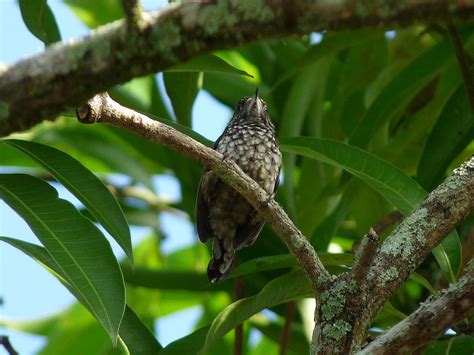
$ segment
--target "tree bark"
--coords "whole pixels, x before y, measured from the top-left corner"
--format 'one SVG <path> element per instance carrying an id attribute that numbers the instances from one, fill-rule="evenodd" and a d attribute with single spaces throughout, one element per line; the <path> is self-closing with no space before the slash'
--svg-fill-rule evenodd
<path id="1" fill-rule="evenodd" d="M 5 136 L 13 132 L 26 130 L 44 120 L 54 118 L 71 107 L 75 107 L 100 92 L 136 77 L 161 71 L 197 56 L 219 49 L 233 47 L 259 39 L 306 34 L 316 31 L 350 29 L 372 26 L 389 29 L 415 23 L 422 19 L 426 23 L 433 21 L 457 21 L 474 17 L 474 0 L 424 0 L 372 1 L 342 0 L 338 1 L 278 0 L 243 1 L 239 0 L 192 1 L 170 6 L 160 13 L 144 13 L 137 19 L 136 2 L 129 0 L 124 3 L 132 6 L 127 19 L 103 26 L 84 38 L 52 45 L 44 52 L 0 70 L 0 136 Z"/>

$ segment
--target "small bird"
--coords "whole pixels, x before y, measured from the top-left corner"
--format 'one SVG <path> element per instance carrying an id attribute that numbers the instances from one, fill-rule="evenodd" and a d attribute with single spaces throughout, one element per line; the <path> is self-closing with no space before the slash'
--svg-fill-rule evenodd
<path id="1" fill-rule="evenodd" d="M 253 244 L 258 236 L 264 224 L 263 220 L 249 202 L 230 186 L 225 183 L 209 169 L 205 169 L 200 182 L 197 198 L 195 215 L 199 238 L 203 243 L 212 238 L 212 258 L 209 263 L 207 271 L 209 280 L 214 283 L 225 279 L 231 272 L 236 251 Z M 242 98 L 238 103 L 232 118 L 222 134 L 214 144 L 214 149 L 221 153 L 225 159 L 232 159 L 250 177 L 254 180 L 269 194 L 273 196 L 279 184 L 279 176 L 282 160 L 282 156 L 275 135 L 275 128 L 268 114 L 266 102 L 259 98 L 257 89 L 255 95 Z"/>

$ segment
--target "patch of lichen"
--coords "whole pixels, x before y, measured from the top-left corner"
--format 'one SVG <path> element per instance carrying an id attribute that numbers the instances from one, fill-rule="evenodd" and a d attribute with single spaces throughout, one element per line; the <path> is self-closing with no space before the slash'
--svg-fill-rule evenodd
<path id="1" fill-rule="evenodd" d="M 385 283 L 390 282 L 394 280 L 398 277 L 398 272 L 396 268 L 392 266 L 387 270 L 383 271 L 379 276 L 378 279 L 379 283 Z"/>
<path id="2" fill-rule="evenodd" d="M 402 259 L 406 261 L 410 261 L 414 251 L 418 249 L 419 244 L 423 245 L 426 243 L 425 232 L 428 226 L 431 222 L 427 220 L 428 212 L 426 208 L 419 208 L 412 212 L 397 228 L 392 234 L 397 236 L 397 238 L 389 239 L 382 245 L 381 252 L 392 256 L 401 256 Z"/>
<path id="3" fill-rule="evenodd" d="M 352 280 L 347 280 L 343 278 L 339 278 L 332 286 L 321 294 L 320 298 L 321 306 L 320 305 L 321 312 L 321 316 L 323 321 L 327 321 L 332 319 L 339 315 L 344 309 L 346 302 L 346 298 L 349 293 L 354 293 L 356 289 L 355 282 Z"/>
<path id="4" fill-rule="evenodd" d="M 338 341 L 344 337 L 351 329 L 351 327 L 349 323 L 343 320 L 338 319 L 340 320 L 335 321 L 334 323 L 325 325 L 323 329 L 323 335 L 328 338 Z"/>

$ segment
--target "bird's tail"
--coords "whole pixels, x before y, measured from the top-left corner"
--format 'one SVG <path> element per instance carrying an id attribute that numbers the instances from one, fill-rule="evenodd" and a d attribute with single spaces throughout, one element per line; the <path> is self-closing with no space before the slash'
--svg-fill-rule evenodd
<path id="1" fill-rule="evenodd" d="M 215 237 L 213 240 L 212 253 L 212 258 L 208 264 L 207 273 L 209 280 L 213 283 L 215 283 L 226 279 L 232 270 L 234 261 L 235 250 L 232 243 L 229 245 L 224 246 L 224 243 L 219 238 Z"/>

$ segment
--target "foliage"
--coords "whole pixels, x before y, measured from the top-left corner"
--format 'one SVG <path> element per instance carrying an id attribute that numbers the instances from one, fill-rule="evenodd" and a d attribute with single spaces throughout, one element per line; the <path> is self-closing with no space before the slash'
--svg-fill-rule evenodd
<path id="1" fill-rule="evenodd" d="M 305 278 L 273 231 L 266 226 L 255 245 L 239 253 L 240 265 L 224 283 L 211 286 L 203 276 L 210 249 L 200 243 L 172 253 L 153 251 L 162 237 L 160 214 L 172 211 L 178 218 L 194 220 L 194 200 L 201 170 L 199 164 L 123 130 L 101 125 L 82 126 L 69 116 L 52 123 L 43 123 L 24 135 L 4 140 L 0 147 L 0 163 L 24 174 L 0 174 L 0 197 L 30 225 L 42 245 L 33 245 L 8 236 L 0 239 L 27 254 L 55 275 L 86 308 L 75 305 L 51 318 L 8 326 L 49 337 L 42 354 L 77 353 L 106 354 L 128 349 L 133 354 L 156 353 L 162 347 L 148 330 L 156 318 L 198 305 L 203 312 L 194 332 L 164 348 L 160 353 L 231 353 L 233 338 L 224 335 L 244 320 L 244 346 L 250 355 L 266 353 L 277 346 L 285 318 L 285 303 L 295 301 L 301 306 L 310 294 Z M 164 85 L 158 85 L 159 75 L 140 78 L 110 90 L 111 95 L 124 105 L 149 114 L 208 144 L 193 128 L 192 106 L 200 89 L 231 109 L 240 98 L 254 92 L 256 86 L 267 103 L 285 154 L 282 184 L 277 199 L 318 250 L 325 265 L 335 274 L 345 270 L 352 262 L 352 248 L 362 235 L 396 209 L 406 216 L 458 163 L 473 153 L 474 121 L 448 34 L 420 26 L 389 32 L 373 29 L 350 32 L 315 34 L 299 38 L 267 40 L 197 58 L 163 73 Z M 456 280 L 462 262 L 462 245 L 474 220 L 470 218 L 444 242 L 391 299 L 372 323 L 380 331 L 388 328 L 413 311 L 428 296 Z M 30 31 L 47 45 L 61 39 L 54 17 L 46 2 L 20 1 L 23 18 Z M 103 1 L 98 8 L 94 1 L 66 0 L 67 4 L 84 23 L 92 28 L 123 16 L 117 1 Z M 290 354 L 308 346 L 304 307 L 300 307 L 289 328 Z M 180 184 L 181 200 L 171 202 L 163 199 L 150 182 L 155 175 L 173 176 Z M 430 344 L 430 353 L 449 353 L 449 349 L 473 348 L 473 338 L 452 336 Z M 84 204 L 82 211 L 60 198 L 47 182 L 53 177 Z M 119 266 L 102 232 L 93 222 L 100 224 L 120 245 L 135 269 L 122 260 Z M 149 226 L 149 237 L 132 251 L 129 226 Z M 461 28 L 466 51 L 474 55 L 474 28 Z M 106 186 L 110 174 L 120 174 L 129 178 L 127 186 Z M 246 298 L 231 303 L 238 276 Z M 133 187 L 145 192 L 141 195 L 126 195 Z M 385 238 L 393 226 L 386 226 L 380 235 Z M 41 17 L 35 16 L 38 6 L 46 12 Z M 108 340 L 98 324 L 102 325 L 113 340 Z M 51 321 L 72 320 L 68 325 Z M 159 303 L 159 313 L 149 303 Z M 118 337 L 121 348 L 112 348 Z M 81 342 L 64 342 L 71 337 Z"/>

